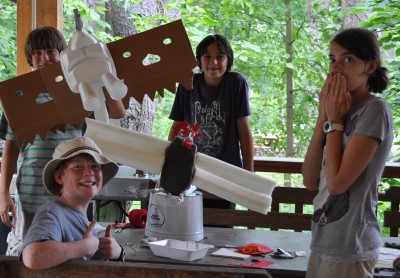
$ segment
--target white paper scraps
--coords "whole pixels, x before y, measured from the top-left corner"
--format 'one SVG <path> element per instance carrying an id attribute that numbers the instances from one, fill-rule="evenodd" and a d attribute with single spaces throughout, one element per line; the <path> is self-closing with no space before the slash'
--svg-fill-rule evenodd
<path id="1" fill-rule="evenodd" d="M 218 256 L 225 257 L 229 258 L 240 259 L 244 260 L 249 258 L 250 256 L 251 255 L 242 254 L 234 251 L 234 250 L 226 248 L 221 248 L 211 254 L 213 256 Z"/>

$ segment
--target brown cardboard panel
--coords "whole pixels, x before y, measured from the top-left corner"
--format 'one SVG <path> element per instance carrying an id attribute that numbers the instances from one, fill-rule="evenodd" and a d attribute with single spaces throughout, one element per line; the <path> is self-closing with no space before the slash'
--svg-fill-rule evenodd
<path id="1" fill-rule="evenodd" d="M 128 87 L 128 96 L 123 99 L 124 106 L 127 108 L 129 104 L 129 98 L 134 97 L 138 102 L 142 102 L 145 93 L 153 99 L 156 91 L 162 96 L 164 88 L 174 93 L 176 82 L 183 84 L 186 88 L 192 88 L 192 84 L 193 70 L 197 64 L 185 30 L 181 20 L 168 24 L 107 44 L 109 50 L 113 58 L 115 64 L 118 77 L 123 80 Z M 143 65 L 143 61 L 149 54 L 159 56 L 160 60 L 147 66 Z"/>
<path id="2" fill-rule="evenodd" d="M 144 95 L 148 94 L 153 99 L 156 91 L 162 96 L 164 88 L 174 93 L 177 81 L 187 87 L 192 89 L 193 68 L 197 65 L 185 30 L 181 20 L 173 22 L 111 43 L 107 45 L 114 61 L 118 77 L 124 81 L 128 88 L 128 93 L 123 100 L 124 106 L 128 107 L 130 97 L 134 97 L 137 101 L 142 102 Z M 0 83 L 0 98 L 5 114 L 20 146 L 25 139 L 32 143 L 37 133 L 45 139 L 48 130 L 56 126 L 71 124 L 78 125 L 84 123 L 84 118 L 89 116 L 92 112 L 84 110 L 80 96 L 70 90 L 64 78 L 60 63 L 56 63 L 39 70 L 10 79 Z M 53 99 L 40 105 L 36 103 L 36 98 L 43 92 L 52 94 Z M 143 60 L 150 54 L 159 59 L 149 65 L 144 65 Z"/>
<path id="3" fill-rule="evenodd" d="M 48 66 L 40 70 L 41 76 L 44 82 L 48 92 L 53 92 L 53 104 L 61 119 L 61 122 L 57 122 L 56 124 L 72 124 L 79 125 L 84 122 L 84 118 L 90 116 L 93 112 L 84 110 L 80 94 L 74 93 L 70 90 L 67 83 L 64 78 L 60 63 L 56 63 Z"/>
<path id="4" fill-rule="evenodd" d="M 59 63 L 47 66 L 46 68 L 29 73 L 0 83 L 0 96 L 4 111 L 11 127 L 16 137 L 17 142 L 20 146 L 25 139 L 32 143 L 37 134 L 46 139 L 48 130 L 57 125 L 64 125 L 68 123 L 80 125 L 84 122 L 84 118 L 89 116 L 92 113 L 84 110 L 82 104 L 79 94 L 75 94 L 71 92 L 65 80 L 61 82 L 53 82 L 57 76 L 62 76 L 62 71 Z M 47 93 L 51 94 L 53 100 L 40 104 L 36 104 L 36 98 L 42 93 Z"/>

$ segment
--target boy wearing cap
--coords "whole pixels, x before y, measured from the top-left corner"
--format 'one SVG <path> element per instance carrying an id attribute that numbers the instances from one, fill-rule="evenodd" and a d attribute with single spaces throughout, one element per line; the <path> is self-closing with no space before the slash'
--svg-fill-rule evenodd
<path id="1" fill-rule="evenodd" d="M 124 250 L 115 239 L 109 236 L 109 228 L 107 226 L 106 237 L 98 238 L 92 233 L 96 221 L 89 222 L 86 213 L 90 201 L 101 189 L 105 185 L 118 173 L 118 165 L 102 155 L 101 151 L 89 137 L 79 137 L 74 139 L 62 142 L 55 150 L 53 157 L 46 165 L 43 172 L 43 181 L 47 190 L 59 198 L 42 206 L 35 215 L 24 242 L 21 257 L 26 267 L 34 269 L 41 269 L 55 266 L 72 259 L 81 258 L 85 259 L 92 258 L 123 261 Z"/>

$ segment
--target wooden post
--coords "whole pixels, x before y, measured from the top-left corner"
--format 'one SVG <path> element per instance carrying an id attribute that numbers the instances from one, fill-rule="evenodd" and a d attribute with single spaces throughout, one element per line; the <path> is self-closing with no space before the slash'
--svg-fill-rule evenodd
<path id="1" fill-rule="evenodd" d="M 51 26 L 56 28 L 62 32 L 63 28 L 63 0 L 18 0 L 17 3 L 17 75 L 19 75 L 30 72 L 31 68 L 27 63 L 24 51 L 25 40 L 29 32 L 33 30 L 33 28 L 43 26 Z M 35 6 L 36 14 L 36 22 L 32 24 L 32 10 Z"/>

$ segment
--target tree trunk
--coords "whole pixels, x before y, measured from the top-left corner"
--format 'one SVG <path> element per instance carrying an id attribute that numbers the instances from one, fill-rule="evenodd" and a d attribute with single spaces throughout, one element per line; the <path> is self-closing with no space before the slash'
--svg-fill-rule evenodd
<path id="1" fill-rule="evenodd" d="M 121 127 L 131 130 L 134 130 L 142 133 L 151 134 L 152 130 L 153 122 L 155 117 L 157 106 L 162 102 L 162 98 L 156 98 L 153 100 L 145 94 L 142 104 L 138 102 L 133 98 L 130 99 L 129 106 L 126 112 L 125 117 L 120 120 Z"/>
<path id="2" fill-rule="evenodd" d="M 365 14 L 356 14 L 354 15 L 347 15 L 343 17 L 343 26 L 344 28 L 348 28 L 357 27 L 360 22 L 365 20 L 369 17 Z M 355 7 L 357 4 L 365 2 L 365 0 L 347 0 L 342 2 L 342 6 L 343 10 L 347 10 L 347 9 Z"/>
<path id="3" fill-rule="evenodd" d="M 286 115 L 287 113 L 286 120 L 287 137 L 286 148 L 286 157 L 290 157 L 294 154 L 293 147 L 294 138 L 293 131 L 293 71 L 291 67 L 287 67 L 286 84 Z M 290 7 L 290 0 L 284 0 L 287 7 L 286 24 L 286 53 L 288 54 L 287 63 L 291 64 L 293 59 L 292 38 L 291 16 Z"/>
<path id="4" fill-rule="evenodd" d="M 287 67 L 286 84 L 286 128 L 287 132 L 286 137 L 286 146 L 285 157 L 292 157 L 294 153 L 294 149 L 293 144 L 294 144 L 293 123 L 293 71 L 291 67 Z M 290 0 L 285 0 L 285 4 L 287 9 L 286 18 L 286 53 L 288 54 L 287 63 L 291 64 L 293 59 L 292 38 L 292 26 L 291 15 Z M 291 183 L 290 174 L 284 174 L 284 185 L 289 187 Z"/>
<path id="5" fill-rule="evenodd" d="M 107 12 L 105 14 L 105 21 L 111 25 L 111 34 L 114 36 L 119 36 L 123 38 L 137 33 L 135 26 L 131 17 L 131 14 L 136 14 L 145 17 L 150 17 L 158 14 L 162 15 L 169 14 L 175 18 L 173 19 L 180 17 L 180 13 L 164 10 L 164 4 L 168 2 L 168 0 L 144 0 L 137 4 L 131 4 L 125 9 L 121 2 L 118 5 L 115 0 L 111 0 L 106 3 Z M 141 104 L 131 97 L 128 108 L 126 111 L 126 115 L 120 122 L 121 127 L 137 131 L 151 135 L 154 118 L 156 113 L 157 106 L 162 102 L 162 98 L 157 98 L 153 100 L 146 95 Z"/>
<path id="6" fill-rule="evenodd" d="M 163 14 L 163 7 L 164 3 L 162 1 L 152 0 L 144 0 L 137 4 L 132 4 L 125 9 L 123 5 L 123 0 L 118 4 L 115 0 L 111 0 L 106 3 L 107 10 L 105 14 L 105 21 L 111 25 L 112 29 L 112 36 L 119 36 L 123 38 L 137 33 L 137 32 L 130 15 L 134 14 L 138 15 L 142 17 L 149 17 L 153 16 L 157 14 Z"/>

